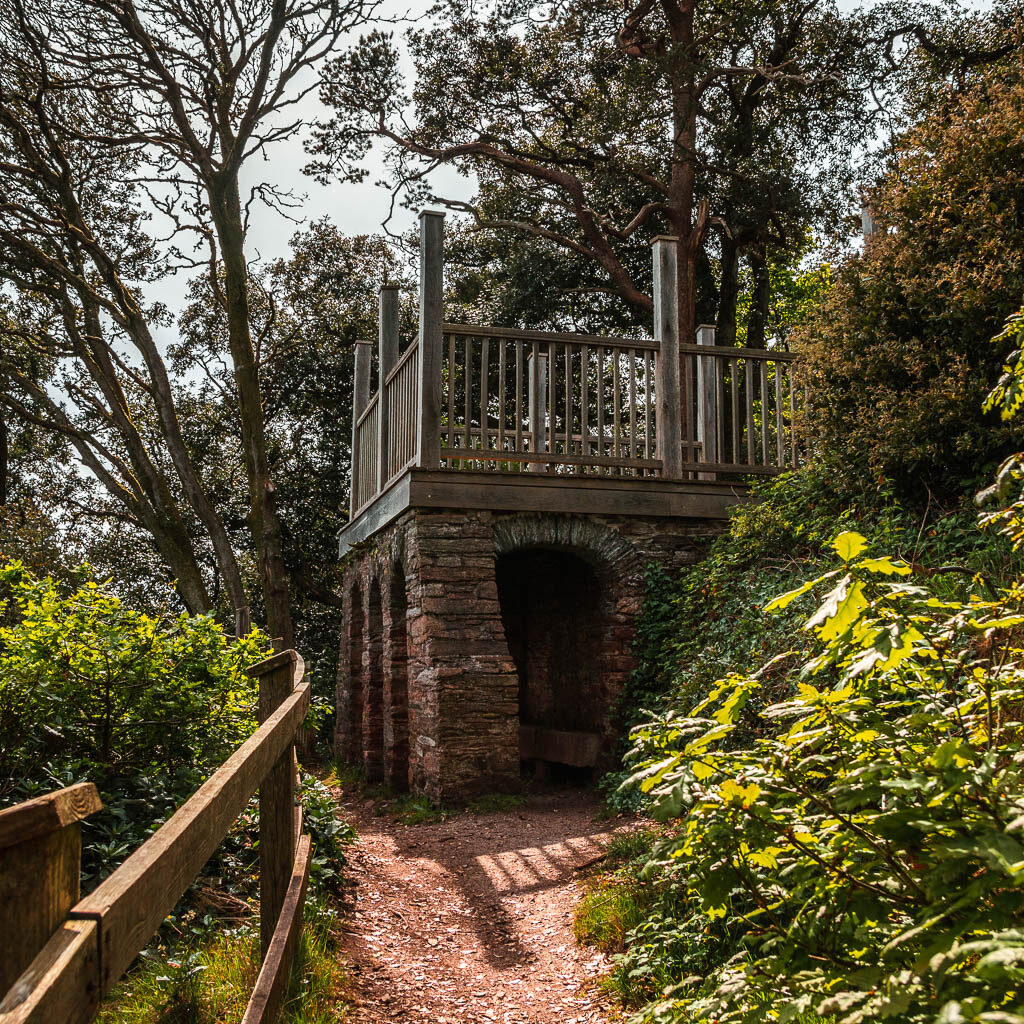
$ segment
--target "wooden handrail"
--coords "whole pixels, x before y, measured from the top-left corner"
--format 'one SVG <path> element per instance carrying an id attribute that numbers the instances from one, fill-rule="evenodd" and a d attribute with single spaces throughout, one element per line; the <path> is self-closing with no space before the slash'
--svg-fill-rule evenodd
<path id="1" fill-rule="evenodd" d="M 91 893 L 70 909 L 67 918 L 0 1002 L 0 1024 L 89 1024 L 98 1010 L 99 1003 L 162 924 L 259 787 L 261 791 L 261 904 L 275 903 L 275 912 L 264 944 L 267 949 L 280 928 L 294 929 L 302 912 L 289 903 L 295 871 L 308 872 L 309 842 L 298 843 L 291 831 L 300 821 L 294 811 L 293 738 L 308 713 L 311 684 L 301 681 L 305 663 L 295 651 L 280 652 L 248 671 L 260 679 L 263 723 L 151 837 Z M 277 893 L 265 884 L 264 869 L 266 849 L 288 843 L 285 852 L 289 869 Z M 265 1000 L 259 1014 L 245 1018 L 267 1024 L 277 1011 L 273 1000 Z M 292 940 L 280 949 L 274 970 L 287 976 L 288 964 L 283 954 L 295 946 Z M 276 773 L 289 784 L 265 792 Z M 262 990 L 265 994 L 270 984 L 264 977 L 270 957 L 265 957 Z"/>
<path id="2" fill-rule="evenodd" d="M 658 351 L 660 346 L 654 341 L 648 338 L 629 338 L 622 336 L 605 336 L 573 333 L 551 332 L 500 327 L 488 327 L 446 322 L 442 326 L 443 334 L 450 335 L 483 338 L 501 338 L 575 345 L 587 345 L 593 347 L 632 349 L 639 351 Z"/>
<path id="3" fill-rule="evenodd" d="M 365 409 L 356 421 L 357 428 L 361 427 L 363 424 L 376 408 L 379 398 L 379 391 L 373 394 L 369 399 Z"/>
<path id="4" fill-rule="evenodd" d="M 786 351 L 766 349 L 754 349 L 728 346 L 708 345 L 680 344 L 678 349 L 681 353 L 705 356 L 715 356 L 736 359 L 752 359 L 783 362 L 796 362 L 799 358 L 797 353 Z"/>
<path id="5" fill-rule="evenodd" d="M 418 339 L 414 339 L 401 355 L 393 368 L 387 375 L 384 382 L 385 386 L 389 384 L 418 349 Z"/>

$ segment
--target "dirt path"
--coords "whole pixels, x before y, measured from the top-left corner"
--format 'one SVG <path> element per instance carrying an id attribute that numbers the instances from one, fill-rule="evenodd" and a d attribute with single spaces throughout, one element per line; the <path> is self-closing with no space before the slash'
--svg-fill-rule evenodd
<path id="1" fill-rule="evenodd" d="M 612 833 L 630 827 L 620 821 L 596 822 L 598 802 L 592 795 L 571 791 L 534 797 L 522 808 L 481 816 L 461 815 L 433 825 L 405 826 L 358 805 L 347 808 L 360 836 L 350 853 L 350 875 L 355 883 L 355 907 L 343 951 L 352 968 L 357 1006 L 355 1021 L 433 1024 L 579 1024 L 608 1021 L 608 1011 L 593 982 L 609 966 L 605 955 L 576 946 L 572 932 L 572 910 L 581 892 L 577 867 L 599 856 Z"/>

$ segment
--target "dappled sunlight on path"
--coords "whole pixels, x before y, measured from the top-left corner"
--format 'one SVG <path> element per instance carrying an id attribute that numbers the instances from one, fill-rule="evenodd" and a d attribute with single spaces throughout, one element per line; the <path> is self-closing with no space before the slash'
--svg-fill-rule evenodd
<path id="1" fill-rule="evenodd" d="M 343 947 L 355 978 L 356 1021 L 434 1024 L 574 1024 L 595 1024 L 609 1019 L 594 981 L 609 967 L 606 956 L 577 946 L 572 935 L 572 910 L 581 893 L 579 867 L 596 859 L 614 832 L 629 827 L 620 821 L 604 825 L 594 821 L 599 805 L 594 796 L 574 790 L 533 797 L 526 806 L 483 816 L 462 815 L 434 825 L 404 826 L 361 807 L 353 808 L 359 839 L 351 853 L 351 876 L 355 883 L 355 909 Z"/>

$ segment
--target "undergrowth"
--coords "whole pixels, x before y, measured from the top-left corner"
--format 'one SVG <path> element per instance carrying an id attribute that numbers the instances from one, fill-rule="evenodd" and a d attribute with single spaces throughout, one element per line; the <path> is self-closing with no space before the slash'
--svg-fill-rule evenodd
<path id="1" fill-rule="evenodd" d="M 227 1024 L 241 1019 L 259 970 L 259 930 L 249 921 L 229 930 L 215 930 L 215 922 L 209 921 L 179 934 L 171 933 L 147 949 L 128 978 L 116 988 L 99 1015 L 99 1024 Z M 349 1005 L 346 999 L 347 976 L 339 958 L 334 909 L 326 897 L 307 901 L 301 937 L 296 951 L 280 1021 L 284 1024 L 335 1024 L 348 1019 Z"/>

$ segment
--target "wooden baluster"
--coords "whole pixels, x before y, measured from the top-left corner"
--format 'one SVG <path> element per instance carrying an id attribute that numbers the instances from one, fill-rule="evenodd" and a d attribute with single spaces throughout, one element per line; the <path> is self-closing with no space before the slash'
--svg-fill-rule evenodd
<path id="1" fill-rule="evenodd" d="M 598 457 L 605 457 L 605 406 L 604 383 L 604 349 L 601 345 L 596 348 L 597 361 L 596 376 L 597 424 L 598 441 L 596 453 Z M 601 469 L 597 467 L 596 472 L 601 473 Z"/>
<path id="2" fill-rule="evenodd" d="M 797 420 L 795 398 L 797 383 L 795 369 L 791 363 L 789 373 L 789 396 L 790 418 L 791 456 L 793 470 L 798 468 L 798 451 Z"/>
<path id="3" fill-rule="evenodd" d="M 573 443 L 572 439 L 573 433 L 574 411 L 572 399 L 573 384 L 572 369 L 572 357 L 570 344 L 566 342 L 564 346 L 565 372 L 565 418 L 564 431 L 566 456 L 573 453 Z"/>
<path id="4" fill-rule="evenodd" d="M 538 342 L 534 341 L 528 367 L 529 385 L 529 429 L 531 437 L 531 451 L 538 455 L 542 449 L 542 439 L 544 428 L 544 397 L 546 385 L 546 367 L 543 361 L 546 357 L 541 356 Z M 546 467 L 541 462 L 531 462 L 528 466 L 528 472 L 545 472 Z"/>
<path id="5" fill-rule="evenodd" d="M 621 393 L 620 370 L 620 350 L 612 348 L 611 353 L 612 365 L 613 413 L 613 452 L 616 459 L 621 458 Z"/>
<path id="6" fill-rule="evenodd" d="M 760 364 L 760 383 L 762 428 L 761 441 L 763 466 L 769 465 L 768 444 L 769 405 L 768 400 L 767 365 L 767 360 L 761 359 Z"/>
<path id="7" fill-rule="evenodd" d="M 554 342 L 549 342 L 547 348 L 547 380 L 548 384 L 546 450 L 553 459 L 557 452 L 556 429 L 556 371 L 555 346 Z M 552 461 L 549 471 L 553 472 L 555 467 Z"/>
<path id="8" fill-rule="evenodd" d="M 650 460 L 652 455 L 651 448 L 652 404 L 653 397 L 652 390 L 652 356 L 649 350 L 644 350 L 644 458 Z M 647 475 L 649 471 L 645 470 L 643 475 Z"/>
<path id="9" fill-rule="evenodd" d="M 700 461 L 712 464 L 719 462 L 718 421 L 720 417 L 718 401 L 718 390 L 715 378 L 718 373 L 717 359 L 713 356 L 698 355 L 697 360 L 697 386 L 698 410 L 697 423 L 698 439 L 702 445 Z M 715 328 L 702 324 L 697 330 L 697 344 L 701 346 L 715 346 Z M 714 480 L 717 476 L 713 473 L 701 473 L 698 478 L 704 480 Z"/>
<path id="10" fill-rule="evenodd" d="M 475 339 L 467 337 L 464 340 L 464 406 L 463 444 L 466 449 L 473 447 L 472 434 L 472 412 L 471 408 L 473 384 L 473 371 L 472 344 Z M 462 468 L 471 468 L 468 459 L 461 462 Z"/>
<path id="11" fill-rule="evenodd" d="M 440 466 L 441 368 L 443 338 L 442 334 L 443 312 L 443 238 L 444 214 L 425 210 L 420 216 L 420 307 L 418 397 L 417 466 L 435 470 Z"/>
<path id="12" fill-rule="evenodd" d="M 691 455 L 689 420 L 690 415 L 689 372 L 683 373 L 683 363 L 679 350 L 679 330 L 677 296 L 677 257 L 678 241 L 675 237 L 661 236 L 653 240 L 654 288 L 653 292 L 654 338 L 659 346 L 656 356 L 656 412 L 655 421 L 657 458 L 662 462 L 662 476 L 669 479 L 681 479 L 683 475 L 683 446 L 685 442 L 687 461 Z"/>
<path id="13" fill-rule="evenodd" d="M 780 470 L 785 467 L 784 436 L 782 390 L 782 374 L 784 363 L 775 360 L 775 403 L 776 425 L 776 443 L 777 465 Z"/>
<path id="14" fill-rule="evenodd" d="M 753 411 L 756 368 L 756 361 L 748 357 L 744 361 L 745 408 L 747 433 L 747 466 L 756 465 L 756 438 Z"/>
<path id="15" fill-rule="evenodd" d="M 455 406 L 455 396 L 457 376 L 456 339 L 454 335 L 449 335 L 448 340 L 447 404 L 447 420 L 446 447 L 454 448 L 456 441 L 454 412 Z M 454 460 L 450 459 L 445 463 L 449 469 L 454 467 Z"/>
<path id="16" fill-rule="evenodd" d="M 589 387 L 590 349 L 588 345 L 582 345 L 581 350 L 581 418 L 580 422 L 581 450 L 581 455 L 587 457 L 591 454 L 590 450 L 589 429 Z M 584 466 L 580 470 L 586 474 L 588 467 Z"/>
<path id="17" fill-rule="evenodd" d="M 629 456 L 631 460 L 636 457 L 637 423 L 636 388 L 636 350 L 631 348 L 628 352 L 629 384 L 629 400 L 630 410 L 628 444 Z"/>
<path id="18" fill-rule="evenodd" d="M 739 464 L 741 460 L 739 441 L 738 385 L 737 377 L 738 373 L 738 361 L 730 358 L 730 399 L 731 421 L 731 456 L 730 461 L 734 464 Z"/>
<path id="19" fill-rule="evenodd" d="M 725 399 L 724 395 L 726 362 L 722 357 L 715 355 L 714 364 L 716 395 L 715 403 L 716 413 L 716 443 L 717 461 L 724 462 L 725 446 Z"/>
<path id="20" fill-rule="evenodd" d="M 390 436 L 390 394 L 385 382 L 397 363 L 399 352 L 398 295 L 397 285 L 383 285 L 379 292 L 379 326 L 378 349 L 379 401 L 378 434 L 378 492 L 390 480 L 392 467 L 395 463 L 391 448 L 392 440 Z"/>
<path id="21" fill-rule="evenodd" d="M 515 451 L 520 452 L 524 451 L 522 403 L 523 393 L 523 353 L 524 343 L 518 339 L 514 341 L 516 366 L 515 377 Z"/>
<path id="22" fill-rule="evenodd" d="M 505 452 L 505 440 L 507 409 L 506 384 L 506 352 L 507 344 L 505 340 L 498 339 L 499 353 L 498 384 L 498 429 L 497 446 L 500 451 Z"/>
<path id="23" fill-rule="evenodd" d="M 480 445 L 481 449 L 486 451 L 489 447 L 489 339 L 485 337 L 482 341 L 481 358 L 480 391 L 480 426 L 481 434 Z M 481 468 L 489 468 L 486 462 Z"/>
<path id="24" fill-rule="evenodd" d="M 352 438 L 351 446 L 350 505 L 350 520 L 354 518 L 357 510 L 361 507 L 365 500 L 362 468 L 360 462 L 360 442 L 358 422 L 368 405 L 370 384 L 371 344 L 368 340 L 357 340 L 355 344 L 354 360 Z"/>

